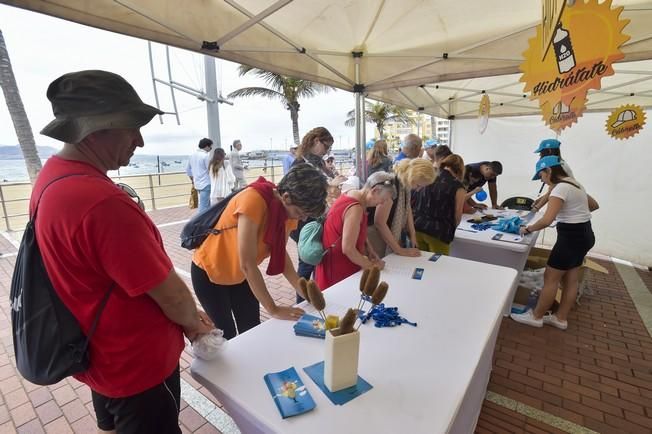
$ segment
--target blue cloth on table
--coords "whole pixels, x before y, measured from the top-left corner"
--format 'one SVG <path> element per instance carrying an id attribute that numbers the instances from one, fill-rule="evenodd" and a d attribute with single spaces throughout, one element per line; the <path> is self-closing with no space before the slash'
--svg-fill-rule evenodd
<path id="1" fill-rule="evenodd" d="M 524 223 L 522 219 L 518 216 L 507 218 L 500 218 L 496 223 L 491 226 L 494 230 L 507 233 L 520 234 L 520 226 Z"/>

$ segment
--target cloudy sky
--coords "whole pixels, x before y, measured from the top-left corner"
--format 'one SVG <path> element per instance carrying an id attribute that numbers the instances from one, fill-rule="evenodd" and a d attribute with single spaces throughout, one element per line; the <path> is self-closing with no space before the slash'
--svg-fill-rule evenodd
<path id="1" fill-rule="evenodd" d="M 85 69 L 103 69 L 120 74 L 134 86 L 144 101 L 155 105 L 146 41 L 92 28 L 0 4 L 0 29 L 3 33 L 23 102 L 38 144 L 59 147 L 60 143 L 37 132 L 52 119 L 51 107 L 45 96 L 48 84 L 63 73 Z M 284 149 L 292 143 L 292 133 L 289 113 L 279 102 L 258 98 L 236 100 L 234 106 L 220 104 L 221 142 L 227 145 L 237 138 L 242 139 L 245 149 L 271 148 Z M 142 130 L 146 145 L 140 152 L 150 154 L 185 154 L 194 149 L 198 140 L 207 134 L 205 106 L 200 100 L 181 92 L 175 92 L 181 122 L 178 126 L 173 116 L 166 116 L 162 126 L 156 118 Z M 329 128 L 334 137 L 338 148 L 354 147 L 354 129 L 343 125 L 347 112 L 353 108 L 354 96 L 350 93 L 338 90 L 312 99 L 302 100 L 299 121 L 300 135 L 319 125 Z M 194 88 L 203 88 L 203 59 L 200 55 L 171 48 L 171 56 L 173 79 Z M 264 84 L 253 79 L 238 77 L 237 64 L 217 59 L 218 87 L 224 95 L 241 87 Z M 16 145 L 17 139 L 3 97 L 0 92 L 0 145 Z M 154 43 L 155 75 L 159 78 L 167 78 L 164 46 Z M 169 88 L 159 85 L 158 89 L 163 111 L 172 111 Z M 367 126 L 367 136 L 372 135 L 371 126 Z"/>

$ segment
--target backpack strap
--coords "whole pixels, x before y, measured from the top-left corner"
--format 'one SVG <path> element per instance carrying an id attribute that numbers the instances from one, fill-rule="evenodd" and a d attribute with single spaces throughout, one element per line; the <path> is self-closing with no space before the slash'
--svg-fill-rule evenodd
<path id="1" fill-rule="evenodd" d="M 39 204 L 46 189 L 54 183 L 62 179 L 75 176 L 88 176 L 90 175 L 82 174 L 67 174 L 69 175 L 64 175 L 56 178 L 47 183 L 42 189 L 37 199 L 34 210 L 34 215 L 30 216 L 30 220 L 34 221 L 35 222 Z"/>
<path id="2" fill-rule="evenodd" d="M 104 295 L 101 301 L 100 305 L 96 314 L 93 320 L 92 324 L 80 353 L 80 354 L 77 356 L 81 358 L 77 361 L 81 361 L 81 359 L 87 352 L 90 341 L 92 337 L 96 330 L 101 315 L 108 301 L 110 295 L 117 283 L 113 282 L 110 287 Z"/>
<path id="3" fill-rule="evenodd" d="M 80 353 L 76 353 L 77 359 L 77 363 L 81 361 L 87 352 L 90 340 L 95 331 L 99 321 L 99 319 L 108 301 L 110 295 L 116 285 L 114 281 L 106 292 L 103 297 L 90 329 Z M 68 174 L 55 178 L 46 184 L 41 191 L 36 202 L 33 216 L 30 216 L 30 220 L 35 223 L 39 204 L 46 189 L 54 183 L 62 179 L 75 176 L 90 176 L 92 175 L 80 174 Z"/>

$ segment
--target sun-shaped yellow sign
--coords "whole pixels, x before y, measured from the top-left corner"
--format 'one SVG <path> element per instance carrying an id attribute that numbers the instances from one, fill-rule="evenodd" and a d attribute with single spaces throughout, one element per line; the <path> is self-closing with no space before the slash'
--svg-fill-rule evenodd
<path id="1" fill-rule="evenodd" d="M 529 40 L 529 47 L 524 53 L 525 61 L 519 66 L 523 74 L 519 80 L 525 83 L 524 92 L 531 92 L 530 99 L 537 99 L 542 110 L 548 105 L 549 114 L 560 102 L 569 107 L 586 100 L 588 89 L 600 89 L 602 77 L 613 75 L 612 63 L 625 57 L 619 47 L 630 38 L 621 32 L 630 20 L 619 18 L 624 7 L 611 8 L 611 0 L 607 0 L 600 4 L 598 0 L 578 0 L 574 5 L 565 7 L 560 20 L 552 35 L 552 47 L 542 61 L 542 26 L 538 25 L 536 36 Z M 580 117 L 583 109 L 575 113 Z"/>
<path id="2" fill-rule="evenodd" d="M 618 139 L 627 139 L 637 134 L 642 129 L 646 121 L 646 115 L 644 110 L 638 105 L 624 105 L 614 110 L 609 116 L 605 125 L 607 132 L 611 137 Z"/>
<path id="3" fill-rule="evenodd" d="M 553 104 L 547 102 L 541 107 L 543 119 L 544 121 L 550 128 L 558 133 L 565 128 L 570 126 L 574 123 L 582 116 L 585 109 L 586 99 L 574 97 L 568 105 L 560 100 Z"/>

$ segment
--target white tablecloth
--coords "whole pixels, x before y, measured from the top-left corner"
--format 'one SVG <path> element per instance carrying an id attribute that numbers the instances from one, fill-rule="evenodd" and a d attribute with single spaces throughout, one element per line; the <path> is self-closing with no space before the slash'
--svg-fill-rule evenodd
<path id="1" fill-rule="evenodd" d="M 380 278 L 390 285 L 385 305 L 398 307 L 401 315 L 418 324 L 417 328 L 406 325 L 393 328 L 375 328 L 371 322 L 361 327 L 361 343 L 358 374 L 372 384 L 373 389 L 343 406 L 334 406 L 303 371 L 303 367 L 324 360 L 324 340 L 294 336 L 291 322 L 272 319 L 230 341 L 218 359 L 210 362 L 194 360 L 191 368 L 194 378 L 209 389 L 222 403 L 244 433 L 347 433 L 362 432 L 385 433 L 473 433 L 483 401 L 492 364 L 492 356 L 504 306 L 517 274 L 513 269 L 442 256 L 437 262 L 427 261 L 431 254 L 424 252 L 422 258 L 408 258 L 391 255 L 385 258 L 387 265 Z M 265 374 L 286 369 L 293 365 L 318 406 L 312 412 L 284 420 L 280 416 L 263 380 Z M 359 273 L 325 291 L 328 313 L 344 314 L 346 308 L 356 306 L 359 299 Z M 415 266 L 426 270 L 421 282 L 410 278 Z"/>
<path id="2" fill-rule="evenodd" d="M 491 238 L 500 232 L 490 229 L 472 232 L 472 223 L 467 221 L 481 213 L 472 214 L 464 214 L 455 234 L 455 238 L 451 245 L 450 256 L 513 268 L 520 274 L 524 267 L 531 249 L 534 245 L 538 236 L 538 232 L 522 237 L 518 235 L 503 233 L 502 242 Z M 511 217 L 516 215 L 525 216 L 528 211 L 496 210 L 488 209 L 485 213 L 500 217 Z M 518 283 L 518 278 L 511 291 L 509 299 L 504 308 L 504 315 L 508 316 L 511 311 L 511 305 Z M 489 223 L 497 223 L 496 219 Z"/>

